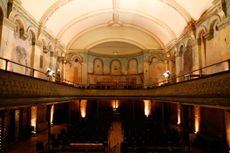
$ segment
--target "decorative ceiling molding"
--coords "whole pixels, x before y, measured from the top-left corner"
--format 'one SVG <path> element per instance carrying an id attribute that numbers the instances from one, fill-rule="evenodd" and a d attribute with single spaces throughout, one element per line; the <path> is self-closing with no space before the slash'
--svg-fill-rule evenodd
<path id="1" fill-rule="evenodd" d="M 50 6 L 42 16 L 40 20 L 41 25 L 45 25 L 45 24 L 49 17 L 53 15 L 55 12 L 56 11 L 61 7 L 70 2 L 70 1 L 74 1 L 72 0 L 58 0 L 58 1 L 54 3 L 51 7 Z"/>
<path id="2" fill-rule="evenodd" d="M 147 35 L 148 35 L 158 42 L 162 49 L 163 48 L 164 48 L 165 45 L 164 44 L 160 39 L 159 37 L 158 37 L 154 34 L 146 29 L 145 29 L 142 27 L 136 26 L 138 25 L 124 24 L 125 27 L 129 27 L 135 29 L 144 33 Z M 95 26 L 89 28 L 83 31 L 77 35 L 74 36 L 76 37 L 73 37 L 67 46 L 68 49 L 79 37 L 80 37 L 86 33 L 94 30 L 98 28 L 104 27 L 108 25 L 105 24 L 101 24 L 103 25 L 99 25 L 95 27 Z"/>
<path id="3" fill-rule="evenodd" d="M 173 8 L 184 18 L 186 22 L 190 22 L 192 19 L 191 15 L 189 13 L 184 7 L 174 0 L 158 0 L 161 1 L 166 4 Z"/>
<path id="4" fill-rule="evenodd" d="M 124 24 L 124 27 L 129 27 L 135 29 L 144 33 L 154 39 L 161 47 L 161 48 L 165 48 L 165 46 L 161 39 L 153 33 L 142 27 L 140 27 L 136 25 L 128 24 Z M 93 31 L 99 28 L 109 26 L 106 24 L 100 24 L 102 25 L 94 26 L 93 26 L 84 30 L 85 31 L 82 31 L 78 34 L 74 34 L 74 36 L 69 42 L 66 46 L 67 46 L 67 50 L 68 48 L 69 50 L 74 43 L 78 39 L 85 34 L 91 31 Z M 142 44 L 141 46 L 143 46 Z"/>
<path id="5" fill-rule="evenodd" d="M 175 1 L 173 0 L 157 0 L 159 1 L 166 4 L 170 7 L 175 9 L 185 20 L 187 22 L 189 22 L 192 18 L 188 11 L 181 5 Z M 40 22 L 43 26 L 45 24 L 49 17 L 53 15 L 58 9 L 71 1 L 74 1 L 72 0 L 59 0 L 56 2 L 50 7 L 47 10 L 43 15 L 40 20 Z M 119 0 L 113 0 L 113 7 L 115 17 L 117 15 L 118 15 L 119 4 Z"/>
<path id="6" fill-rule="evenodd" d="M 73 19 L 70 23 L 66 24 L 67 25 L 63 27 L 57 35 L 57 38 L 60 39 L 61 39 L 66 32 L 73 26 L 78 23 L 82 21 L 98 15 L 107 13 L 111 13 L 111 11 L 107 9 L 105 11 L 101 10 L 97 12 L 94 11 L 88 14 L 84 15 L 83 15 L 79 18 L 77 18 Z M 131 14 L 135 14 L 136 16 L 140 16 L 142 19 L 142 17 L 147 19 L 152 22 L 156 24 L 166 32 L 172 38 L 176 38 L 176 35 L 170 27 L 163 22 L 156 18 L 149 16 L 142 14 L 144 13 L 138 12 L 130 12 L 126 11 L 126 12 L 121 11 L 122 13 Z M 163 44 L 161 39 L 159 38 L 161 37 L 157 37 L 155 33 L 151 32 L 144 27 L 141 27 L 137 25 L 136 26 L 136 27 L 140 27 L 139 29 L 141 28 L 144 29 L 144 31 L 149 31 L 154 38 L 158 38 L 156 39 L 161 41 L 158 41 L 162 43 L 160 43 L 161 45 Z M 94 27 L 87 28 L 81 31 L 83 32 L 80 33 L 84 33 L 88 31 L 88 29 L 94 30 L 93 29 L 97 28 L 97 26 L 92 26 Z M 135 25 L 133 24 L 127 23 L 123 23 L 123 26 L 128 25 Z M 81 34 L 77 34 L 77 33 L 73 35 L 83 35 Z M 71 45 L 71 40 L 70 43 Z M 69 46 L 68 44 L 67 46 Z M 107 25 L 108 27 L 108 24 Z"/>

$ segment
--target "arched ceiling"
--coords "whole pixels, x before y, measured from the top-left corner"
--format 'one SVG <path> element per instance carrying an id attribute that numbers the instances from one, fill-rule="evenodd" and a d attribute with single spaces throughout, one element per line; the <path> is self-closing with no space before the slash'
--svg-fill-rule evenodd
<path id="1" fill-rule="evenodd" d="M 92 47 L 92 45 L 98 45 L 99 42 L 104 43 L 107 41 L 121 41 L 131 43 L 142 49 L 150 48 L 164 48 L 166 45 L 180 36 L 189 21 L 198 19 L 207 9 L 211 7 L 213 0 L 21 0 L 21 5 L 39 22 L 46 28 L 48 32 L 58 39 L 69 49 L 84 49 Z M 131 38 L 133 34 L 129 32 L 139 33 L 136 38 Z M 151 45 L 149 44 L 150 40 L 154 43 Z M 90 36 L 91 36 L 91 40 L 86 39 Z M 146 36 L 146 41 L 142 39 Z M 84 41 L 88 41 L 89 43 L 83 43 Z M 98 33 L 98 36 L 93 36 Z M 85 45 L 78 45 L 82 43 Z"/>

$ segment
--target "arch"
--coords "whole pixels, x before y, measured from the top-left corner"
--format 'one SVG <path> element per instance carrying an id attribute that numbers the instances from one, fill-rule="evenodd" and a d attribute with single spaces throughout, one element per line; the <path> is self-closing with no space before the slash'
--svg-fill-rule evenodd
<path id="1" fill-rule="evenodd" d="M 1 12 L 3 15 L 3 17 L 6 17 L 7 12 L 6 7 L 3 2 L 4 1 L 0 1 L 0 8 L 2 12 Z"/>
<path id="2" fill-rule="evenodd" d="M 96 74 L 103 74 L 104 65 L 103 61 L 99 58 L 95 58 L 93 62 L 93 73 Z"/>
<path id="3" fill-rule="evenodd" d="M 197 42 L 198 46 L 198 58 L 199 68 L 201 68 L 206 66 L 206 38 L 205 36 L 207 32 L 207 28 L 203 25 L 198 32 Z M 203 70 L 201 71 L 199 72 L 201 73 L 205 73 L 205 71 Z"/>
<path id="4" fill-rule="evenodd" d="M 209 20 L 208 27 L 208 31 L 211 37 L 212 39 L 213 37 L 215 32 L 219 30 L 218 27 L 218 23 L 220 23 L 220 17 L 217 15 L 214 16 L 210 18 L 212 19 Z"/>
<path id="5" fill-rule="evenodd" d="M 121 60 L 115 59 L 111 61 L 110 68 L 111 75 L 121 75 L 122 73 L 122 66 L 120 61 Z"/>
<path id="6" fill-rule="evenodd" d="M 26 32 L 28 33 L 32 32 L 34 36 L 35 40 L 39 37 L 37 37 L 37 31 L 36 33 L 37 30 L 31 25 L 27 28 Z"/>
<path id="7" fill-rule="evenodd" d="M 78 55 L 79 54 L 75 54 L 73 55 L 72 54 L 68 55 L 67 56 L 67 60 L 68 58 L 69 60 L 70 62 L 75 61 L 76 61 L 76 59 L 80 62 L 78 63 L 83 63 L 83 59 L 82 56 Z M 71 56 L 69 58 L 68 57 L 69 56 Z"/>
<path id="8" fill-rule="evenodd" d="M 138 72 L 138 62 L 136 58 L 133 58 L 129 60 L 128 63 L 128 74 L 137 74 Z"/>
<path id="9" fill-rule="evenodd" d="M 18 15 L 17 14 L 14 18 L 15 28 L 15 36 L 22 38 L 24 37 L 25 30 L 26 28 L 25 29 L 25 24 L 23 23 L 25 23 L 23 19 Z"/>
<path id="10" fill-rule="evenodd" d="M 161 2 L 167 5 L 177 11 L 181 16 L 182 17 L 183 17 L 186 22 L 189 22 L 192 18 L 188 11 L 180 4 L 178 2 L 171 0 L 158 0 Z M 40 23 L 43 25 L 45 25 L 48 19 L 60 8 L 66 4 L 72 1 L 73 0 L 58 0 L 58 1 L 54 3 L 51 7 L 49 7 L 45 13 L 43 15 L 40 20 Z"/>
<path id="11" fill-rule="evenodd" d="M 82 77 L 82 66 L 79 60 L 77 59 L 79 58 L 75 58 L 75 61 L 74 59 L 72 66 L 73 64 L 73 72 L 72 70 L 73 76 L 73 82 L 78 84 L 81 83 Z"/>
<path id="12" fill-rule="evenodd" d="M 34 68 L 35 62 L 35 49 L 36 37 L 34 32 L 32 29 L 28 31 L 30 42 L 31 40 L 31 48 L 30 53 L 31 51 L 30 56 L 30 65 L 33 69 Z M 31 74 L 32 76 L 32 71 Z"/>
<path id="13" fill-rule="evenodd" d="M 197 31 L 197 39 L 202 38 L 200 37 L 204 37 L 204 36 L 207 32 L 208 31 L 206 26 L 204 25 L 202 25 Z"/>

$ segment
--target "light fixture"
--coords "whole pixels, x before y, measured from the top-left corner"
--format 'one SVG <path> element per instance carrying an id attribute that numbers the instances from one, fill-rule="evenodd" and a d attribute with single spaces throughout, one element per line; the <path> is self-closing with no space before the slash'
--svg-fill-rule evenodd
<path id="1" fill-rule="evenodd" d="M 113 110 L 114 111 L 116 112 L 119 106 L 119 100 L 112 100 L 112 104 Z"/>
<path id="2" fill-rule="evenodd" d="M 163 74 L 164 77 L 167 81 L 170 77 L 170 73 L 171 74 L 169 70 L 166 70 Z"/>
<path id="3" fill-rule="evenodd" d="M 50 69 L 52 68 L 47 68 L 47 72 L 46 73 L 48 77 L 50 77 L 54 75 L 55 74 L 53 70 Z"/>
<path id="4" fill-rule="evenodd" d="M 118 55 L 118 51 L 114 51 L 113 53 L 114 55 Z"/>

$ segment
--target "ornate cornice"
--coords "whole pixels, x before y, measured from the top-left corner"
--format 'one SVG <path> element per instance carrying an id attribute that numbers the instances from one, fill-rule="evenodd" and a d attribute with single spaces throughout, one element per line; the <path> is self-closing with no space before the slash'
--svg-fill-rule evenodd
<path id="1" fill-rule="evenodd" d="M 221 21 L 218 25 L 218 29 L 221 30 L 228 26 L 230 26 L 230 17 L 227 18 Z"/>

